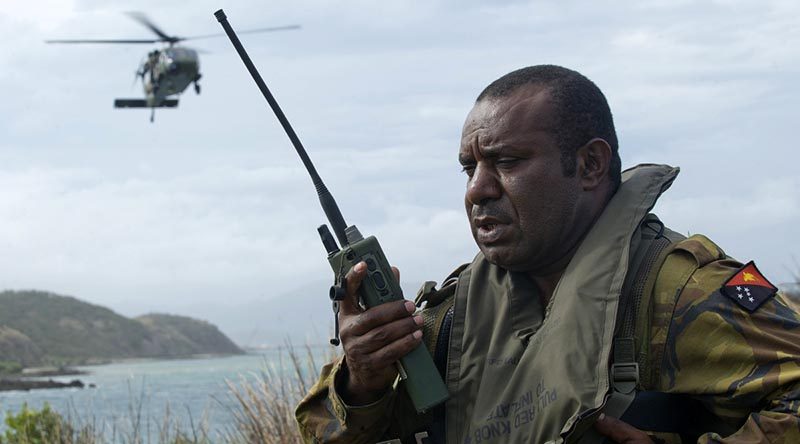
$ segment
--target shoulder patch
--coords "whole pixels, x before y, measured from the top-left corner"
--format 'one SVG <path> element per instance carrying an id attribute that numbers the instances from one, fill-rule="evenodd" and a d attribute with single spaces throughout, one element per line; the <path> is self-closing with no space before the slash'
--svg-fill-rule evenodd
<path id="1" fill-rule="evenodd" d="M 724 283 L 721 289 L 722 293 L 734 301 L 739 305 L 752 313 L 757 309 L 768 299 L 776 294 L 777 288 L 766 279 L 760 272 L 752 260 L 739 269 L 735 274 Z"/>

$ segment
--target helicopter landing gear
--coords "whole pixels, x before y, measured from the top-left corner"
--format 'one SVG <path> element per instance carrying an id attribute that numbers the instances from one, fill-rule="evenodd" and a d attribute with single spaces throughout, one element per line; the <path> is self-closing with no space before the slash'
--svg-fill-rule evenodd
<path id="1" fill-rule="evenodd" d="M 198 94 L 199 95 L 201 91 L 201 88 L 198 82 L 201 78 L 202 76 L 201 74 L 197 74 L 197 75 L 194 79 L 194 87 L 196 94 Z"/>

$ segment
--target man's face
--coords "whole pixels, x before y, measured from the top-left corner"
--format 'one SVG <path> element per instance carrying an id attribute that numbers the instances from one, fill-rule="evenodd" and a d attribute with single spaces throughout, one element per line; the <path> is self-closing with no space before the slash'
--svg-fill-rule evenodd
<path id="1" fill-rule="evenodd" d="M 475 105 L 468 116 L 463 128 L 459 159 L 468 177 L 465 198 L 466 209 L 475 241 L 490 262 L 514 271 L 547 272 L 571 250 L 582 233 L 574 233 L 581 195 L 581 186 L 577 177 L 565 177 L 562 172 L 561 153 L 555 138 L 555 120 L 547 89 L 534 85 L 522 87 L 507 97 L 485 99 Z"/>

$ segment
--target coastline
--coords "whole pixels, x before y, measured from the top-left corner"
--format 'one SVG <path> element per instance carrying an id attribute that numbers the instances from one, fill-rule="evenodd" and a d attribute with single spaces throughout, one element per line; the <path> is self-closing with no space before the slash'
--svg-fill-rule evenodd
<path id="1" fill-rule="evenodd" d="M 56 377 L 88 375 L 94 373 L 86 368 L 117 364 L 130 364 L 163 361 L 196 360 L 232 357 L 250 353 L 244 352 L 242 353 L 226 353 L 222 354 L 206 353 L 187 355 L 152 357 L 144 357 L 96 360 L 90 360 L 86 363 L 72 367 L 31 367 L 22 369 L 21 373 L 7 374 L 0 374 L 0 392 L 15 391 L 26 391 L 42 389 L 65 388 L 94 388 L 96 384 L 86 383 L 79 379 L 73 379 L 65 383 L 51 378 Z"/>

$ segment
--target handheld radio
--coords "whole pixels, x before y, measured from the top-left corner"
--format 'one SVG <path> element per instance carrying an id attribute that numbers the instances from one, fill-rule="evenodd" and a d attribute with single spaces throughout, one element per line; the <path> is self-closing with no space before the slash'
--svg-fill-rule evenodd
<path id="1" fill-rule="evenodd" d="M 316 189 L 322 207 L 340 245 L 341 250 L 327 226 L 323 224 L 317 229 L 328 255 L 328 261 L 336 276 L 336 283 L 330 291 L 335 320 L 335 338 L 330 341 L 334 345 L 338 345 L 338 315 L 339 303 L 345 296 L 343 281 L 345 273 L 353 266 L 363 260 L 367 265 L 367 276 L 363 281 L 359 290 L 361 303 L 368 308 L 387 302 L 403 299 L 400 286 L 376 238 L 372 236 L 364 238 L 355 226 L 347 226 L 335 201 L 320 177 L 296 134 L 276 101 L 270 92 L 227 20 L 225 13 L 221 9 L 215 12 L 216 17 L 290 139 L 309 174 Z M 423 344 L 419 344 L 415 349 L 400 360 L 398 370 L 416 410 L 424 412 L 446 400 L 449 394 L 427 349 Z"/>

